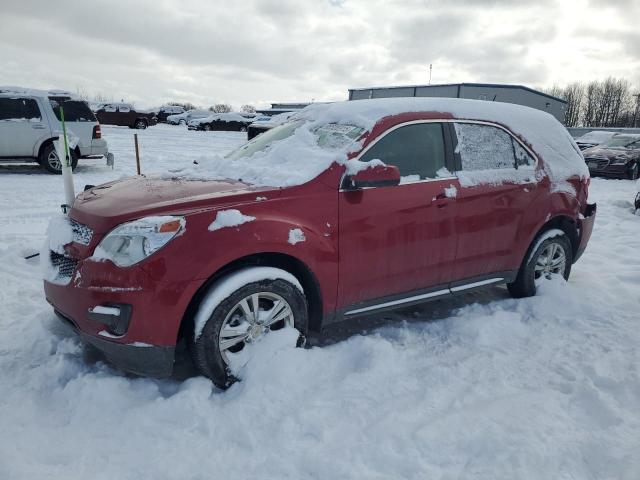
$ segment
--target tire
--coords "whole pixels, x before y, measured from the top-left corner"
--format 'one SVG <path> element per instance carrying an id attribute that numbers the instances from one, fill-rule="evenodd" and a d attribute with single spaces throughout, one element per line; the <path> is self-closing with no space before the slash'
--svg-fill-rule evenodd
<path id="1" fill-rule="evenodd" d="M 266 279 L 247 284 L 239 288 L 218 304 L 208 318 L 199 336 L 195 339 L 195 330 L 190 343 L 190 350 L 194 364 L 201 373 L 212 380 L 215 385 L 222 389 L 226 389 L 238 380 L 231 368 L 232 355 L 250 347 L 264 335 L 273 330 L 277 330 L 286 326 L 295 326 L 299 332 L 305 333 L 308 319 L 308 309 L 305 296 L 295 285 L 283 279 Z M 289 307 L 291 314 L 264 329 L 264 320 L 257 323 L 246 315 L 253 312 L 253 300 L 257 295 L 260 312 L 275 310 L 277 317 Z M 223 348 L 223 338 L 228 338 L 228 348 Z M 298 347 L 304 342 L 302 335 L 298 341 Z M 240 305 L 245 301 L 248 312 Z M 275 303 L 282 301 L 287 303 L 282 309 L 282 303 Z M 229 333 L 225 336 L 221 335 L 223 330 Z M 204 308 L 206 301 L 201 304 L 200 309 Z M 231 334 L 239 331 L 239 335 L 231 336 Z"/>
<path id="2" fill-rule="evenodd" d="M 53 143 L 49 143 L 42 151 L 39 160 L 40 165 L 50 173 L 57 174 L 62 174 L 62 163 L 58 156 Z M 70 150 L 72 170 L 75 170 L 78 162 L 78 158 L 75 150 Z"/>
<path id="3" fill-rule="evenodd" d="M 553 273 L 562 274 L 565 280 L 569 280 L 573 258 L 572 246 L 566 234 L 562 234 L 554 237 L 548 238 L 541 242 L 538 239 L 547 232 L 543 232 L 534 240 L 533 244 L 534 251 L 529 250 L 514 282 L 506 285 L 512 297 L 516 298 L 533 297 L 536 293 L 538 285 Z M 564 256 L 564 265 L 561 264 L 554 266 L 559 260 L 561 256 Z M 548 264 L 544 258 L 549 258 L 547 254 L 551 254 L 551 260 Z"/>
<path id="4" fill-rule="evenodd" d="M 636 180 L 639 178 L 640 174 L 640 164 L 639 162 L 635 162 L 633 166 L 629 169 L 628 174 L 628 178 L 632 180 Z"/>
<path id="5" fill-rule="evenodd" d="M 247 132 L 247 127 L 244 127 L 244 126 L 240 128 L 240 132 Z"/>
<path id="6" fill-rule="evenodd" d="M 147 127 L 148 126 L 146 121 L 142 119 L 137 119 L 134 125 L 135 130 L 136 129 L 146 129 Z"/>
<path id="7" fill-rule="evenodd" d="M 211 130 L 211 126 L 207 124 L 204 124 L 203 126 L 203 130 L 205 131 L 209 131 Z"/>

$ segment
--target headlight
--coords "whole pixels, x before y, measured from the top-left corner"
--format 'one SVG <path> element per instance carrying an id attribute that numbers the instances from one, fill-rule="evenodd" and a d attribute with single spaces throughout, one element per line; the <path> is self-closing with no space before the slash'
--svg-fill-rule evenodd
<path id="1" fill-rule="evenodd" d="M 95 250 L 92 259 L 107 259 L 122 267 L 127 267 L 139 262 L 157 251 L 185 229 L 185 217 L 173 216 L 152 216 L 119 225 L 105 236 Z"/>

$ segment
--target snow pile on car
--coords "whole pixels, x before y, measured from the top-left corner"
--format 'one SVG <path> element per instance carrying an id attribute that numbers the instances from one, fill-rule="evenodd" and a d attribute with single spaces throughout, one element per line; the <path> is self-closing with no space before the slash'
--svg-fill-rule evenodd
<path id="1" fill-rule="evenodd" d="M 328 124 L 353 125 L 370 132 L 377 122 L 388 116 L 411 112 L 442 112 L 446 119 L 447 113 L 458 119 L 488 121 L 500 124 L 508 128 L 544 160 L 544 171 L 551 181 L 554 190 L 572 190 L 567 181 L 570 177 L 588 178 L 589 174 L 580 151 L 566 129 L 552 116 L 544 112 L 523 106 L 503 103 L 461 99 L 427 98 L 393 98 L 387 99 L 364 100 L 313 105 L 307 107 L 294 116 L 294 121 L 301 121 L 293 134 L 248 157 L 236 159 L 209 157 L 198 159 L 198 164 L 190 168 L 173 171 L 168 175 L 199 179 L 238 179 L 255 185 L 282 187 L 302 184 L 314 178 L 335 162 L 343 165 L 351 153 L 361 148 L 361 143 L 356 141 L 333 148 L 324 148 L 318 145 L 317 129 Z"/>
<path id="2" fill-rule="evenodd" d="M 237 209 L 230 209 L 228 210 L 224 210 L 218 211 L 215 220 L 209 225 L 208 230 L 213 231 L 228 227 L 234 227 L 255 220 L 256 217 L 244 215 Z"/>

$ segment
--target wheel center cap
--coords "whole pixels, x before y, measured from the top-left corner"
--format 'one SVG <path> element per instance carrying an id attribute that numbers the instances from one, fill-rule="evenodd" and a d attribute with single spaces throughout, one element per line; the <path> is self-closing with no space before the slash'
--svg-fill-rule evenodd
<path id="1" fill-rule="evenodd" d="M 264 327 L 256 324 L 251 327 L 250 332 L 250 336 L 255 339 L 256 338 L 260 336 L 263 332 L 264 331 Z"/>

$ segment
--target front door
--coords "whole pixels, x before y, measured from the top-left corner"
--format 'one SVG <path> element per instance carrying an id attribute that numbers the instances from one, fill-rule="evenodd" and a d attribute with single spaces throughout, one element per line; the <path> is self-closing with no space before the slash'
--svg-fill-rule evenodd
<path id="1" fill-rule="evenodd" d="M 379 160 L 399 168 L 402 178 L 401 185 L 339 192 L 340 234 L 340 258 L 338 296 L 338 309 L 358 304 L 374 303 L 380 298 L 447 284 L 450 280 L 456 246 L 455 229 L 456 202 L 450 187 L 454 179 L 441 177 L 450 148 L 445 140 L 445 132 L 441 123 L 426 122 L 400 126 L 383 135 L 360 156 L 361 161 Z"/>

